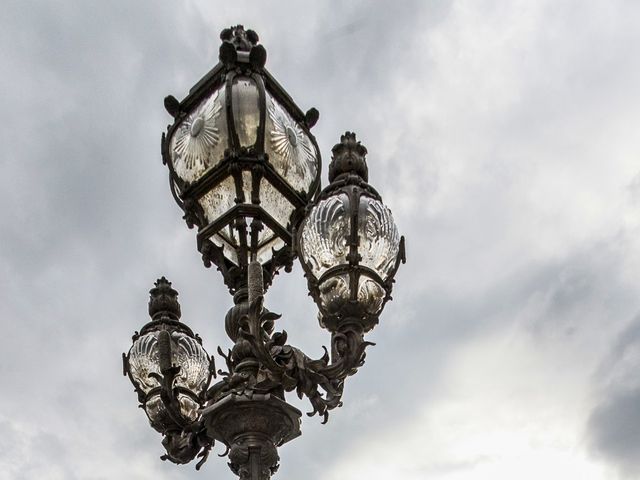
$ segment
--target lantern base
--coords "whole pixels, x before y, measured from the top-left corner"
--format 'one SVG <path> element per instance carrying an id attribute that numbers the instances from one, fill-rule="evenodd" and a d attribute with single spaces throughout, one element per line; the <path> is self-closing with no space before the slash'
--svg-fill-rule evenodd
<path id="1" fill-rule="evenodd" d="M 232 393 L 202 410 L 202 416 L 207 434 L 211 438 L 222 442 L 229 447 L 230 469 L 243 480 L 268 480 L 277 469 L 279 458 L 277 452 L 277 447 L 301 435 L 300 424 L 301 411 L 271 394 L 240 394 Z"/>

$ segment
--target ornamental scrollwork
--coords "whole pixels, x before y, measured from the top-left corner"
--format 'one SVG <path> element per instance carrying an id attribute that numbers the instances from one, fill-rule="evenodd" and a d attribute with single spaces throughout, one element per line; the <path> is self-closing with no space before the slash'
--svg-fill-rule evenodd
<path id="1" fill-rule="evenodd" d="M 217 400 L 231 393 L 267 392 L 282 389 L 288 392 L 295 390 L 299 398 L 306 396 L 310 402 L 313 409 L 308 416 L 318 415 L 323 417 L 323 424 L 328 420 L 329 411 L 342 405 L 341 401 L 345 379 L 356 372 L 364 363 L 366 347 L 374 344 L 364 340 L 363 329 L 357 322 L 347 323 L 337 331 L 333 332 L 331 344 L 332 354 L 324 347 L 324 355 L 318 359 L 312 359 L 299 349 L 287 343 L 287 335 L 286 331 L 272 333 L 273 322 L 281 316 L 263 308 L 263 296 L 257 296 L 239 318 L 237 324 L 236 343 L 233 350 L 223 356 L 231 373 L 218 372 L 225 378 L 209 389 L 207 396 L 211 400 Z M 234 372 L 240 354 L 244 359 L 251 354 L 259 363 L 254 372 Z"/>

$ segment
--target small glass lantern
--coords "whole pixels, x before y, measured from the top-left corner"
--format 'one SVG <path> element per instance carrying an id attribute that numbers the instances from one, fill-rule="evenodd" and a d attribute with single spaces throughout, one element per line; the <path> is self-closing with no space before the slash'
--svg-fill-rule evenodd
<path id="1" fill-rule="evenodd" d="M 310 129 L 317 120 L 318 112 L 314 108 L 303 114 L 289 96 L 265 69 L 266 51 L 258 42 L 256 33 L 237 25 L 221 33 L 220 63 L 192 88 L 187 97 L 181 103 L 172 97 L 165 98 L 165 107 L 176 118 L 162 141 L 164 162 L 169 166 L 173 195 L 185 212 L 185 219 L 190 227 L 198 226 L 197 243 L 206 266 L 215 264 L 221 271 L 231 292 L 237 290 L 244 281 L 248 262 L 256 260 L 264 266 L 266 284 L 270 282 L 276 270 L 293 262 L 292 231 L 301 218 L 304 208 L 319 189 L 320 161 L 319 150 Z"/>
<path id="2" fill-rule="evenodd" d="M 135 334 L 133 344 L 127 355 L 123 354 L 125 374 L 129 376 L 152 427 L 161 433 L 180 431 L 191 422 L 196 420 L 212 375 L 211 359 L 203 348 L 199 337 L 180 321 L 180 306 L 177 300 L 177 293 L 163 276 L 150 291 L 149 313 L 152 319 L 140 332 Z"/>
<path id="3" fill-rule="evenodd" d="M 319 308 L 321 324 L 333 332 L 341 322 L 356 321 L 367 331 L 377 324 L 378 318 L 391 293 L 393 280 L 400 262 L 404 260 L 404 239 L 400 237 L 391 213 L 375 190 L 367 184 L 368 174 L 365 157 L 368 150 L 356 140 L 355 134 L 348 132 L 341 137 L 341 142 L 332 149 L 333 156 L 329 171 L 330 185 L 324 189 L 315 205 L 310 208 L 300 227 L 298 234 L 298 253 L 309 284 L 310 292 Z"/>

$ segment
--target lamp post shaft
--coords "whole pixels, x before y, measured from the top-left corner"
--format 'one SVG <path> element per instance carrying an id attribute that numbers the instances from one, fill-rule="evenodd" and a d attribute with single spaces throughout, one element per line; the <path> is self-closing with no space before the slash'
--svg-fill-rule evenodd
<path id="1" fill-rule="evenodd" d="M 263 271 L 262 265 L 258 262 L 254 260 L 249 263 L 248 268 L 248 301 L 250 305 L 256 297 L 264 295 Z"/>

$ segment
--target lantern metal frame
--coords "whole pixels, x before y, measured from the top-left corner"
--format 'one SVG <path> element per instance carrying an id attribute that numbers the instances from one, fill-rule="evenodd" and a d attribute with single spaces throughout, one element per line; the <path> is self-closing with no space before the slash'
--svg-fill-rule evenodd
<path id="1" fill-rule="evenodd" d="M 355 134 L 347 132 L 332 150 L 333 156 L 329 169 L 330 185 L 320 193 L 321 160 L 317 143 L 309 130 L 318 119 L 318 110 L 310 109 L 305 115 L 264 67 L 266 54 L 255 33 L 239 25 L 223 31 L 218 64 L 194 86 L 182 103 L 170 96 L 165 99 L 165 107 L 175 120 L 162 137 L 162 157 L 169 170 L 171 192 L 180 207 L 189 228 L 198 227 L 197 246 L 207 267 L 215 263 L 235 301 L 225 318 L 225 330 L 234 345 L 225 352 L 218 346 L 218 353 L 225 361 L 226 369 L 216 369 L 211 356 L 205 391 L 196 393 L 176 388 L 176 379 L 181 367 L 171 363 L 170 333 L 178 330 L 201 343 L 201 339 L 179 320 L 181 314 L 176 292 L 163 276 L 150 292 L 149 313 L 153 320 L 133 336 L 134 345 L 139 336 L 158 330 L 159 374 L 153 373 L 159 384 L 152 395 L 159 395 L 172 424 L 155 426 L 164 436 L 162 443 L 167 452 L 161 459 L 181 464 L 200 458 L 196 470 L 203 465 L 216 441 L 225 444 L 231 470 L 243 480 L 268 480 L 278 467 L 278 447 L 300 435 L 300 411 L 286 402 L 285 393 L 295 391 L 299 398 L 307 397 L 312 407 L 309 416 L 319 415 L 326 424 L 330 410 L 341 406 L 345 380 L 364 364 L 366 347 L 374 344 L 365 340 L 364 334 L 376 325 L 385 303 L 390 300 L 393 280 L 400 263 L 405 261 L 404 237 L 400 238 L 393 266 L 384 279 L 374 270 L 361 263 L 357 225 L 361 198 L 365 196 L 381 202 L 380 195 L 367 183 L 366 148 L 356 141 Z M 319 287 L 325 279 L 338 274 L 349 274 L 352 298 L 337 315 L 319 309 L 320 324 L 331 333 L 331 343 L 320 358 L 314 359 L 288 343 L 286 330 L 275 332 L 275 322 L 281 316 L 264 308 L 264 293 L 279 268 L 289 271 L 295 258 L 300 252 L 300 226 L 310 210 L 322 200 L 340 194 L 348 194 L 350 227 L 348 263 L 330 268 L 316 279 L 301 257 L 311 296 L 320 307 Z M 205 171 L 201 178 L 190 184 L 182 180 L 175 170 L 169 150 L 172 136 L 184 120 L 211 94 L 224 86 L 229 144 L 219 163 Z M 305 132 L 316 151 L 317 171 L 308 191 L 297 192 L 277 173 L 265 151 L 266 101 L 268 91 Z M 241 147 L 235 125 L 231 91 L 234 79 L 239 75 L 252 79 L 258 89 L 260 126 L 253 147 Z M 198 199 L 228 177 L 234 178 L 236 205 L 217 218 L 207 220 Z M 294 206 L 288 225 L 280 224 L 260 206 L 260 181 L 263 177 Z M 385 293 L 379 310 L 374 314 L 366 313 L 355 296 L 360 274 L 377 281 Z M 244 244 L 239 244 L 238 264 L 225 257 L 223 247 L 216 246 L 209 238 L 221 228 L 230 225 L 244 235 Z M 272 250 L 270 259 L 262 263 L 248 256 L 248 251 L 257 249 L 257 236 L 262 222 L 283 240 L 284 248 Z M 186 393 L 202 407 L 195 422 L 181 414 L 178 396 Z M 133 383 L 143 408 L 151 394 L 140 388 L 131 369 L 130 354 L 123 354 L 124 372 Z M 250 172 L 252 180 L 251 204 L 245 203 L 242 171 Z M 247 228 L 251 228 L 251 245 L 247 245 Z M 211 377 L 220 379 L 210 387 Z M 246 224 L 246 218 L 252 218 L 251 226 Z"/>

